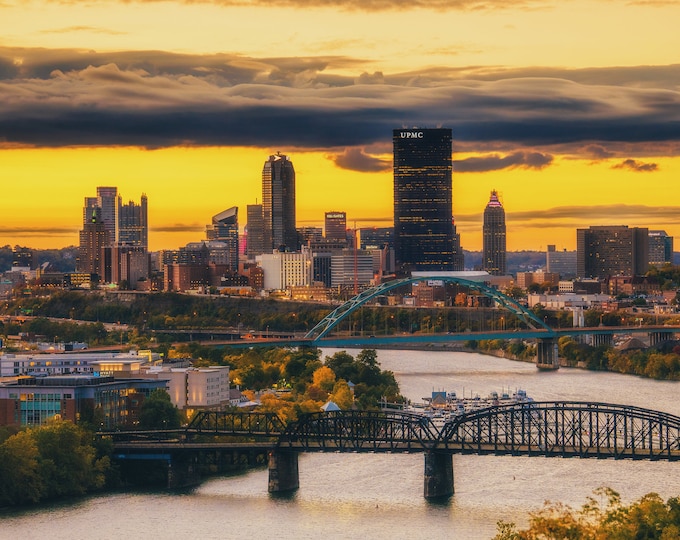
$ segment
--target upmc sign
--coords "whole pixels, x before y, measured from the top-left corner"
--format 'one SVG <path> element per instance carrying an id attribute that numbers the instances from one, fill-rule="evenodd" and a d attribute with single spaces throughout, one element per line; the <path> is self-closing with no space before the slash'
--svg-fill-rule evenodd
<path id="1" fill-rule="evenodd" d="M 420 139 L 424 138 L 424 133 L 421 131 L 404 131 L 400 132 L 400 137 L 404 139 Z"/>

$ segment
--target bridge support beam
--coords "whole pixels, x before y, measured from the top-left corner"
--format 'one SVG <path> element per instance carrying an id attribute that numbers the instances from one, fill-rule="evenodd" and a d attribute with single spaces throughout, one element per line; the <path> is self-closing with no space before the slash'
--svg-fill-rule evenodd
<path id="1" fill-rule="evenodd" d="M 552 337 L 550 338 L 539 338 L 537 341 L 537 353 L 536 364 L 538 369 L 545 370 L 555 370 L 559 369 L 558 350 L 557 338 Z"/>
<path id="2" fill-rule="evenodd" d="M 299 487 L 298 453 L 294 451 L 271 450 L 268 455 L 268 466 L 269 474 L 268 489 L 269 493 L 276 493 L 296 491 Z"/>
<path id="3" fill-rule="evenodd" d="M 437 499 L 449 497 L 454 494 L 453 475 L 453 463 L 452 454 L 430 451 L 425 453 L 424 482 L 424 497 L 427 499 Z"/>
<path id="4" fill-rule="evenodd" d="M 603 345 L 608 346 L 612 346 L 613 340 L 613 334 L 597 333 L 592 334 L 592 339 L 591 344 L 595 347 Z"/>
<path id="5" fill-rule="evenodd" d="M 660 342 L 672 340 L 675 334 L 671 331 L 655 331 L 648 334 L 649 338 L 650 346 L 654 346 L 660 343 Z"/>

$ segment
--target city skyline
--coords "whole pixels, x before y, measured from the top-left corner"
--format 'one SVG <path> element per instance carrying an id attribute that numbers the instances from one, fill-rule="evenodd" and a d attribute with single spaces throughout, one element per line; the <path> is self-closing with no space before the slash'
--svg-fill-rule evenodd
<path id="1" fill-rule="evenodd" d="M 0 42 L 0 178 L 4 179 L 0 211 L 0 243 L 40 248 L 77 245 L 83 195 L 110 184 L 125 193 L 146 193 L 149 198 L 149 249 L 172 249 L 201 237 L 207 219 L 225 208 L 261 202 L 261 161 L 280 150 L 296 164 L 297 226 L 322 225 L 326 211 L 345 210 L 349 227 L 387 226 L 393 221 L 391 131 L 400 127 L 451 128 L 453 136 L 453 213 L 463 250 L 481 250 L 482 207 L 495 188 L 507 211 L 507 250 L 544 250 L 547 245 L 576 249 L 576 229 L 600 225 L 646 227 L 680 237 L 679 172 L 680 69 L 674 53 L 680 43 L 674 23 L 680 13 L 677 2 L 615 5 L 602 1 L 495 3 L 478 1 L 407 3 L 396 0 L 375 3 L 341 0 L 328 9 L 322 2 L 262 2 L 254 0 L 60 2 L 4 0 L 0 5 L 0 19 L 7 25 Z"/>

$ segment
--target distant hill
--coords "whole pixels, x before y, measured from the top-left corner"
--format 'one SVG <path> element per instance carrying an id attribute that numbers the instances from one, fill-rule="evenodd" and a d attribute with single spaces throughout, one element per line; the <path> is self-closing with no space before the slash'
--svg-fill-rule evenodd
<path id="1" fill-rule="evenodd" d="M 508 274 L 515 274 L 519 272 L 534 271 L 545 267 L 546 263 L 546 256 L 544 251 L 520 251 L 516 252 L 507 252 L 506 259 Z M 472 270 L 481 268 L 482 258 L 482 252 L 468 251 L 464 250 L 465 262 L 464 260 L 466 270 Z"/>
<path id="2" fill-rule="evenodd" d="M 75 271 L 76 260 L 78 248 L 74 246 L 63 248 L 46 250 L 30 249 L 33 253 L 33 268 L 36 268 L 46 262 L 50 263 L 50 270 L 57 272 L 71 272 Z M 13 254 L 12 246 L 6 245 L 0 248 L 0 272 L 4 272 L 10 270 L 12 266 Z"/>

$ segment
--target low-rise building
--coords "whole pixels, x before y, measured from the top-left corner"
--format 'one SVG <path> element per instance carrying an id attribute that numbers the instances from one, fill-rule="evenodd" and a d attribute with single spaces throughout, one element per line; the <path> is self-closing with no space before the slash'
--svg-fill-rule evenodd
<path id="1" fill-rule="evenodd" d="M 103 377 L 91 375 L 78 375 L 29 377 L 17 377 L 0 383 L 0 425 L 6 425 L 22 427 L 43 425 L 55 417 L 76 422 L 83 418 L 100 422 L 102 428 L 133 427 L 138 421 L 139 410 L 143 402 L 154 390 L 166 388 L 166 380 L 138 379 L 114 379 L 114 377 Z"/>

